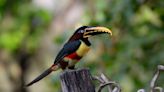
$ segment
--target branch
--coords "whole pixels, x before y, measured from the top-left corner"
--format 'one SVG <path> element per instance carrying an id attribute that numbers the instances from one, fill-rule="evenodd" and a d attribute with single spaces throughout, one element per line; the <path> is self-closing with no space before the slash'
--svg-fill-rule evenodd
<path id="1" fill-rule="evenodd" d="M 155 92 L 155 90 L 159 90 L 159 92 L 163 92 L 163 88 L 161 87 L 156 87 L 156 82 L 160 74 L 160 71 L 164 71 L 164 66 L 162 65 L 158 65 L 157 69 L 152 79 L 150 84 L 151 92 Z"/>
<path id="2" fill-rule="evenodd" d="M 120 89 L 119 83 L 118 85 L 115 81 L 109 80 L 108 79 L 104 74 L 101 74 L 98 78 L 98 76 L 93 77 L 93 79 L 98 80 L 100 83 L 100 85 L 97 92 L 101 92 L 103 88 L 107 86 L 108 88 L 108 92 L 121 92 L 121 87 Z"/>
<path id="3" fill-rule="evenodd" d="M 159 65 L 158 64 L 157 69 L 150 83 L 150 92 L 164 92 L 164 89 L 162 87 L 158 87 L 156 86 L 157 84 L 156 85 L 157 80 L 159 77 L 161 71 L 164 71 L 164 65 Z M 140 89 L 136 92 L 146 92 L 145 89 Z"/>

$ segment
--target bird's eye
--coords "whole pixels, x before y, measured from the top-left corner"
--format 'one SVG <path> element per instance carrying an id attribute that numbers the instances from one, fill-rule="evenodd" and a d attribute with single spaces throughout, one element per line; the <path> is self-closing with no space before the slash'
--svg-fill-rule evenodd
<path id="1" fill-rule="evenodd" d="M 78 33 L 84 33 L 84 30 L 79 30 Z"/>

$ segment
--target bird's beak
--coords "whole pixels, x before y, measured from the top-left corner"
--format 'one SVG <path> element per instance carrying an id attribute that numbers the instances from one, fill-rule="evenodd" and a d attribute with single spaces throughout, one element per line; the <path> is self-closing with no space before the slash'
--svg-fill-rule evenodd
<path id="1" fill-rule="evenodd" d="M 112 31 L 105 27 L 90 27 L 85 29 L 85 33 L 83 35 L 84 38 L 88 38 L 88 37 L 100 34 L 107 33 L 111 35 L 112 35 Z"/>

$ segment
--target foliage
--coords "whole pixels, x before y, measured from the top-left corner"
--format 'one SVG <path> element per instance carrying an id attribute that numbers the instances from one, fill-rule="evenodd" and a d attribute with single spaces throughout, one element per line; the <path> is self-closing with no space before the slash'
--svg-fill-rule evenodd
<path id="1" fill-rule="evenodd" d="M 96 13 L 94 17 L 95 21 L 91 21 L 89 25 L 104 25 L 109 26 L 113 30 L 114 36 L 112 37 L 111 44 L 104 44 L 105 48 L 104 49 L 105 53 L 102 54 L 101 57 L 102 60 L 104 64 L 102 65 L 105 67 L 104 71 L 109 74 L 111 78 L 113 78 L 122 84 L 124 92 L 132 92 L 136 91 L 136 88 L 140 88 L 144 86 L 149 82 L 151 74 L 158 64 L 164 64 L 164 60 L 163 62 L 164 56 L 164 30 L 163 32 L 164 26 L 163 17 L 164 17 L 162 6 L 163 5 L 162 0 L 152 1 L 142 1 L 144 2 L 129 0 L 122 0 L 124 1 L 119 0 L 101 1 L 97 0 L 97 5 L 101 6 L 102 7 L 95 6 L 96 8 Z M 94 64 L 95 67 L 98 67 L 102 62 L 101 63 L 99 62 L 98 64 Z M 162 81 L 164 81 L 161 77 L 161 85 L 163 85 Z M 99 20 L 100 18 L 98 17 L 103 17 Z M 92 70 L 95 71 L 97 70 Z"/>
<path id="2" fill-rule="evenodd" d="M 91 0 L 89 1 L 84 1 L 83 3 L 87 4 L 81 19 L 78 23 L 91 25 L 96 27 L 97 25 L 109 27 L 113 32 L 113 36 L 109 38 L 108 36 L 103 35 L 99 37 L 94 37 L 91 39 L 93 44 L 93 49 L 91 53 L 85 59 L 81 60 L 85 63 L 79 63 L 78 66 L 82 67 L 86 66 L 91 68 L 93 74 L 97 74 L 97 71 L 102 71 L 111 78 L 116 81 L 120 83 L 123 89 L 123 92 L 133 92 L 148 85 L 149 81 L 152 77 L 153 72 L 157 65 L 164 64 L 164 29 L 164 10 L 163 8 L 164 4 L 163 0 Z M 25 0 L 0 0 L 0 53 L 5 53 L 2 51 L 8 52 L 12 59 L 15 59 L 15 54 L 18 54 L 19 49 L 25 44 L 26 51 L 33 55 L 33 59 L 41 46 L 37 45 L 42 42 L 41 40 L 46 33 L 48 28 L 53 21 L 53 17 L 56 18 L 52 14 L 45 10 L 37 7 L 32 4 L 31 1 Z M 59 88 L 59 82 L 58 78 L 54 77 L 51 79 L 55 85 L 51 87 L 55 90 Z M 63 42 L 63 39 L 67 39 L 63 35 L 55 39 L 54 44 L 57 44 Z M 164 76 L 162 75 L 159 80 L 159 85 L 163 86 Z M 92 1 L 94 3 L 88 3 Z"/>

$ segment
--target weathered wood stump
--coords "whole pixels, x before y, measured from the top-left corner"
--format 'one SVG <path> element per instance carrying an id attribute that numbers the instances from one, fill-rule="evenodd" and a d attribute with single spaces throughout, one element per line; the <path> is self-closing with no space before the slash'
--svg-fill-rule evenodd
<path id="1" fill-rule="evenodd" d="M 88 69 L 82 69 L 78 70 L 67 70 L 62 73 L 60 77 L 61 80 L 62 92 L 95 92 L 95 87 L 92 82 L 92 78 L 90 73 Z"/>

